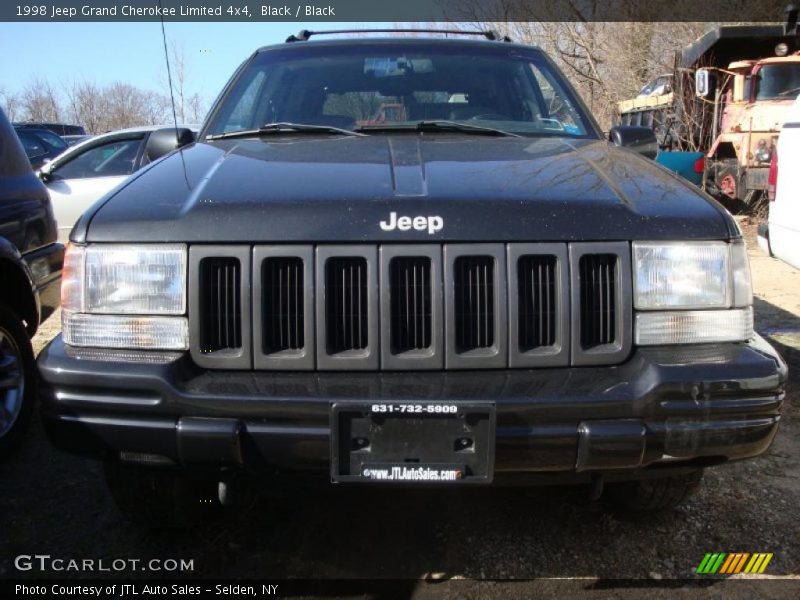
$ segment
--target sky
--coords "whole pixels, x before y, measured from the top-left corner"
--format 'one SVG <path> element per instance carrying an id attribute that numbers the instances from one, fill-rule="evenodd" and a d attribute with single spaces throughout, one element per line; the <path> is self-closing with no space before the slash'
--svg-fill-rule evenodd
<path id="1" fill-rule="evenodd" d="M 19 92 L 34 78 L 48 79 L 54 86 L 76 80 L 88 80 L 102 86 L 118 80 L 140 87 L 160 91 L 165 91 L 165 62 L 160 22 L 134 23 L 4 23 L 0 27 L 0 87 L 11 93 Z M 187 64 L 189 92 L 198 93 L 210 104 L 241 62 L 259 47 L 280 42 L 301 29 L 355 29 L 391 27 L 390 23 L 313 23 L 309 22 L 209 23 L 165 23 L 168 45 L 173 40 L 184 49 Z"/>

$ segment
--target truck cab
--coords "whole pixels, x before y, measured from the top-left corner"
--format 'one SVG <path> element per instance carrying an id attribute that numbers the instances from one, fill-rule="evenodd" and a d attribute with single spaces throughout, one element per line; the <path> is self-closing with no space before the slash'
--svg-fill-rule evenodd
<path id="1" fill-rule="evenodd" d="M 800 89 L 800 52 L 787 56 L 778 56 L 757 60 L 734 61 L 719 76 L 722 83 L 719 124 L 719 134 L 707 154 L 706 167 L 706 181 L 716 187 L 719 193 L 733 200 L 751 204 L 766 191 L 769 167 L 781 127 Z"/>

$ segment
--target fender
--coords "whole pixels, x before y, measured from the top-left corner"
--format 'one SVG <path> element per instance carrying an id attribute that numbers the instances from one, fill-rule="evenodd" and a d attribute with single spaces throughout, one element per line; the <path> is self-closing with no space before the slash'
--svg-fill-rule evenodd
<path id="1" fill-rule="evenodd" d="M 0 237 L 0 280 L 3 284 L 0 288 L 0 302 L 7 303 L 26 322 L 29 335 L 33 335 L 38 328 L 41 311 L 40 297 L 33 283 L 33 277 L 28 265 L 15 245 L 5 238 Z"/>

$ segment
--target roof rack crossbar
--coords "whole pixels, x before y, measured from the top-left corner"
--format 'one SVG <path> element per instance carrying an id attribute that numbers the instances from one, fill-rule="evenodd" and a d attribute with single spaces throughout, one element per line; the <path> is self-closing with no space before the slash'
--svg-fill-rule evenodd
<path id="1" fill-rule="evenodd" d="M 359 29 L 355 30 L 345 29 L 342 30 L 331 30 L 319 31 L 301 30 L 298 34 L 289 36 L 286 40 L 287 43 L 304 41 L 308 41 L 312 36 L 319 35 L 347 34 L 364 33 L 432 33 L 450 35 L 468 35 L 481 36 L 492 41 L 512 42 L 510 37 L 500 35 L 497 31 L 491 30 L 480 30 L 468 31 L 441 29 Z"/>

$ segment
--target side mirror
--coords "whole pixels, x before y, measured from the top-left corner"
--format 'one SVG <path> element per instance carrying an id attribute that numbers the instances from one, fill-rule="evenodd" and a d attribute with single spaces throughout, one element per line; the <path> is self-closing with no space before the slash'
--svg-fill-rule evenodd
<path id="1" fill-rule="evenodd" d="M 642 126 L 616 126 L 611 128 L 609 135 L 609 139 L 614 145 L 631 149 L 650 159 L 655 159 L 658 152 L 658 146 L 655 134 L 651 128 Z"/>
<path id="2" fill-rule="evenodd" d="M 152 132 L 148 139 L 145 150 L 146 155 L 151 162 L 163 156 L 176 149 L 192 143 L 195 139 L 194 135 L 190 129 L 186 128 L 176 128 L 172 127 L 157 130 Z"/>
<path id="3" fill-rule="evenodd" d="M 710 95 L 711 90 L 710 87 L 710 72 L 706 69 L 698 69 L 695 74 L 695 93 L 697 97 L 704 98 Z"/>
<path id="4" fill-rule="evenodd" d="M 54 164 L 49 158 L 36 170 L 36 174 L 40 180 L 46 183 L 53 179 L 52 169 Z"/>

